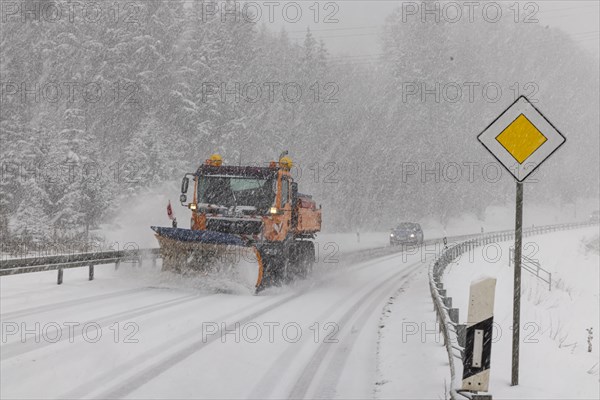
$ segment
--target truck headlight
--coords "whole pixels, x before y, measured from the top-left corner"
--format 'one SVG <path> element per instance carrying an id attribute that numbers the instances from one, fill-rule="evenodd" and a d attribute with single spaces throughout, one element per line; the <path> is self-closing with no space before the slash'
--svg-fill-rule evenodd
<path id="1" fill-rule="evenodd" d="M 410 237 L 413 238 L 416 236 L 414 234 L 410 234 Z"/>
<path id="2" fill-rule="evenodd" d="M 392 233 L 391 232 L 390 237 L 394 237 L 394 234 Z"/>

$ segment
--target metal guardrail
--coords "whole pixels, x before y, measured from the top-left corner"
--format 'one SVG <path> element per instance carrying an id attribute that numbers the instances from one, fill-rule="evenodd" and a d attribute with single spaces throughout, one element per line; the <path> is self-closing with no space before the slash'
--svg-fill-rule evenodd
<path id="1" fill-rule="evenodd" d="M 94 265 L 115 264 L 115 269 L 118 269 L 120 264 L 125 262 L 142 264 L 144 259 L 150 259 L 154 265 L 160 256 L 159 249 L 134 249 L 130 250 L 109 251 L 71 254 L 41 257 L 18 258 L 0 261 L 0 276 L 55 270 L 58 270 L 57 284 L 62 284 L 63 280 L 63 270 L 66 269 L 88 266 L 89 270 L 89 281 L 94 279 Z"/>
<path id="2" fill-rule="evenodd" d="M 533 259 L 522 254 L 521 259 L 521 267 L 526 271 L 548 284 L 549 291 L 551 290 L 552 274 L 548 271 L 542 267 L 538 260 Z M 514 248 L 512 245 L 509 249 L 509 267 L 513 265 L 514 260 Z"/>
<path id="3" fill-rule="evenodd" d="M 89 267 L 89 281 L 94 279 L 94 265 L 116 264 L 114 269 L 118 269 L 121 263 L 136 263 L 141 266 L 144 259 L 150 259 L 155 266 L 156 260 L 161 257 L 159 248 L 139 249 L 135 248 L 130 250 L 108 251 L 98 251 L 82 253 L 37 257 L 16 258 L 7 260 L 0 260 L 0 276 L 58 270 L 57 284 L 63 284 L 63 269 Z M 402 252 L 408 248 L 414 248 L 419 246 L 385 246 L 340 253 L 340 263 L 349 260 L 357 262 Z M 423 246 L 442 242 L 442 237 L 424 241 Z M 459 240 L 477 235 L 463 235 L 452 238 Z"/>
<path id="4" fill-rule="evenodd" d="M 414 244 L 391 246 L 385 246 L 365 249 L 361 249 L 348 252 L 341 253 L 341 262 L 347 259 L 353 262 L 360 262 L 366 260 L 385 256 L 403 252 L 403 251 L 420 248 L 422 246 L 426 246 L 436 244 L 441 244 L 444 239 L 443 237 L 424 240 L 423 243 L 418 245 Z M 451 244 L 454 244 L 466 239 L 480 237 L 481 233 L 471 234 L 451 236 L 450 239 L 452 240 Z M 498 233 L 506 232 L 507 236 L 511 231 L 503 231 Z"/>
<path id="5" fill-rule="evenodd" d="M 150 259 L 155 266 L 156 259 L 160 257 L 160 250 L 156 248 L 140 249 L 135 248 L 130 250 L 122 250 L 98 251 L 83 253 L 37 257 L 18 258 L 6 260 L 0 260 L 0 276 L 55 270 L 58 270 L 57 284 L 61 284 L 63 280 L 63 270 L 67 269 L 87 266 L 89 270 L 89 279 L 94 280 L 94 265 L 116 264 L 114 269 L 118 269 L 120 264 L 128 262 L 142 264 L 144 259 Z M 417 246 L 387 246 L 376 248 L 359 250 L 341 254 L 341 260 L 350 259 L 354 262 L 394 254 Z M 527 232 L 534 234 L 542 232 L 552 231 L 569 224 L 530 228 Z M 451 236 L 450 238 L 455 243 L 474 238 L 480 238 L 490 235 L 474 234 Z M 512 238 L 513 230 L 493 232 L 494 237 L 506 240 Z M 440 243 L 443 238 L 435 238 L 424 241 L 423 246 Z"/>
<path id="6" fill-rule="evenodd" d="M 452 400 L 456 400 L 459 394 L 464 397 L 471 398 L 471 393 L 462 391 L 456 388 L 457 380 L 456 368 L 454 362 L 454 358 L 462 359 L 465 342 L 466 325 L 459 323 L 459 310 L 452 307 L 452 298 L 448 296 L 442 282 L 442 276 L 446 267 L 462 254 L 480 246 L 514 239 L 514 230 L 481 234 L 444 249 L 436 260 L 432 262 L 429 268 L 429 283 L 433 306 L 448 355 L 449 364 L 451 375 L 450 396 Z M 542 226 L 523 229 L 523 237 L 549 233 L 597 225 L 597 222 L 586 222 L 582 223 L 572 223 Z"/>

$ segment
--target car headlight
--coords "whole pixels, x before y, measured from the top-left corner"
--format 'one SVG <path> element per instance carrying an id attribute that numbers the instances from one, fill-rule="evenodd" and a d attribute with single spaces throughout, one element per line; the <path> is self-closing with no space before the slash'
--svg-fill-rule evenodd
<path id="1" fill-rule="evenodd" d="M 392 233 L 391 232 L 390 237 L 394 237 L 394 234 Z"/>
<path id="2" fill-rule="evenodd" d="M 414 234 L 410 234 L 410 237 L 413 238 L 416 236 Z"/>

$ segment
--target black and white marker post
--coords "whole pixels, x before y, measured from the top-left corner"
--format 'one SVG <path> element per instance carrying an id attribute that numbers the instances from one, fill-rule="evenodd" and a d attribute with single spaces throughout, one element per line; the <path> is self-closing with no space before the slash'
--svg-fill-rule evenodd
<path id="1" fill-rule="evenodd" d="M 470 289 L 468 314 L 465 343 L 463 357 L 463 378 L 462 389 L 467 391 L 482 392 L 488 392 L 491 360 L 492 337 L 493 323 L 493 314 L 496 280 L 495 278 L 484 278 L 486 279 L 472 282 Z"/>

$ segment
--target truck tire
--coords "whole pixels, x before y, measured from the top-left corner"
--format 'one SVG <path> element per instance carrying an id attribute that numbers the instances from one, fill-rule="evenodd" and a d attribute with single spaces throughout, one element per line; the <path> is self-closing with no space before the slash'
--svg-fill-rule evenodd
<path id="1" fill-rule="evenodd" d="M 312 272 L 313 265 L 315 260 L 315 256 L 314 243 L 311 241 L 296 241 L 293 247 L 294 249 L 293 254 L 295 255 L 290 259 L 293 261 L 293 265 L 294 275 L 304 279 Z"/>
<path id="2" fill-rule="evenodd" d="M 272 244 L 267 246 L 263 246 L 259 249 L 263 265 L 263 278 L 261 286 L 266 287 L 280 285 L 286 283 L 288 279 L 288 261 L 285 252 L 285 247 L 281 244 Z"/>

